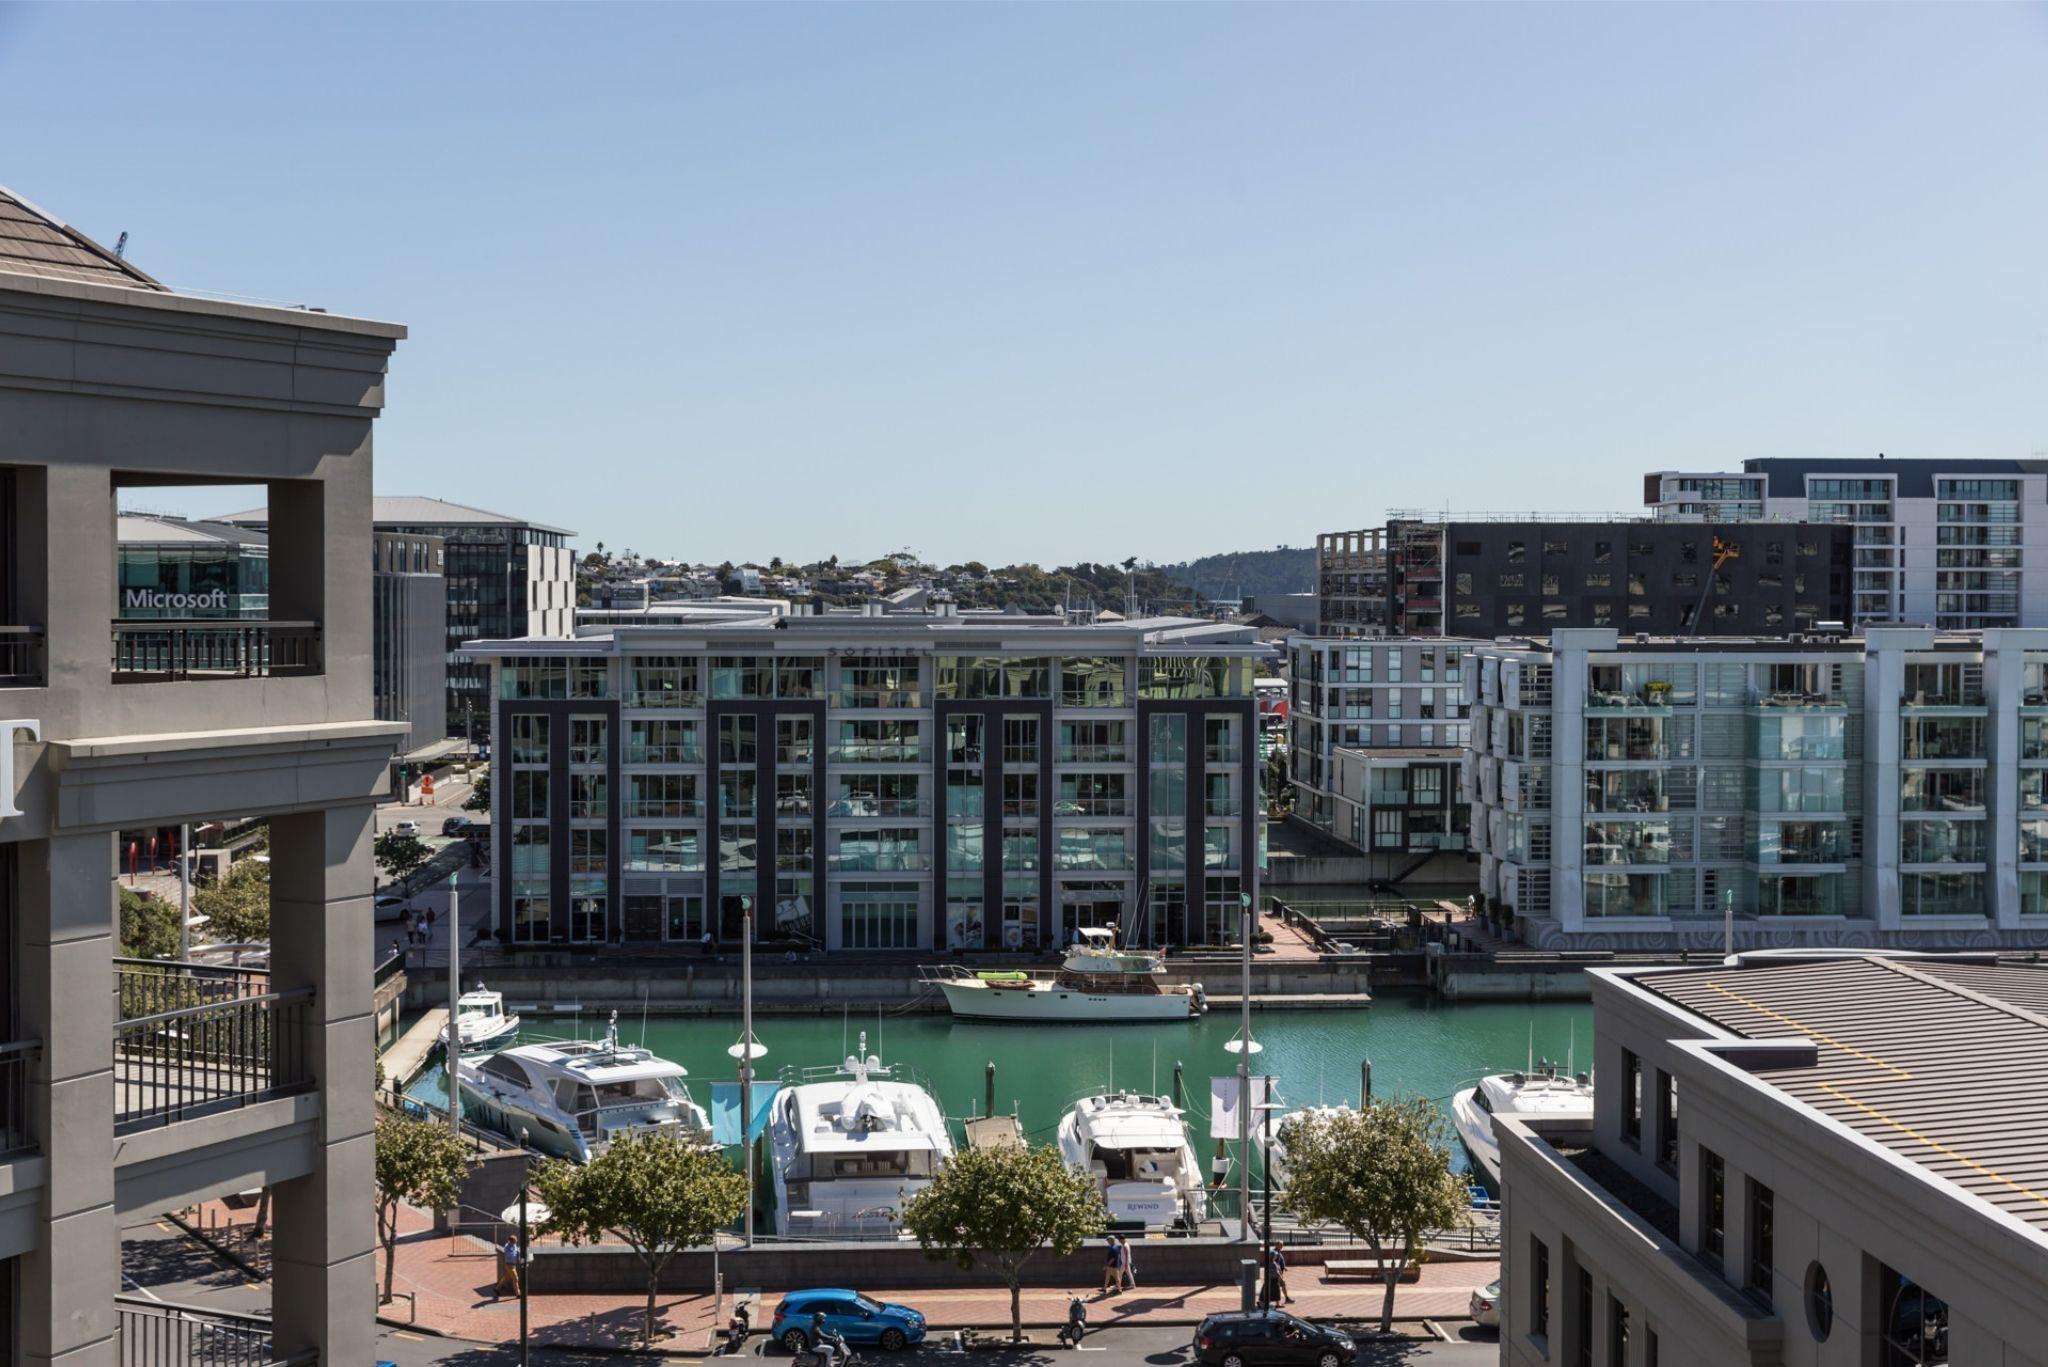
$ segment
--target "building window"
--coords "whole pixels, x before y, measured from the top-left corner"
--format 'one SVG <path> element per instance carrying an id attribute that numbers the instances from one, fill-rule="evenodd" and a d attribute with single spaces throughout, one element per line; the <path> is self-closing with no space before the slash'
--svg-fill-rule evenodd
<path id="1" fill-rule="evenodd" d="M 1806 1308 L 1809 1330 L 1816 1342 L 1825 1342 L 1830 1336 L 1834 1319 L 1831 1285 L 1825 1269 L 1816 1261 L 1809 1265 L 1806 1280 Z"/>
<path id="2" fill-rule="evenodd" d="M 1879 1264 L 1879 1284 L 1883 1346 L 1882 1367 L 1946 1367 L 1949 1362 L 1949 1309 L 1944 1301 L 1889 1267 Z"/>
<path id="3" fill-rule="evenodd" d="M 513 939 L 520 943 L 546 943 L 550 934 L 550 901 L 545 896 L 523 896 L 513 898 Z"/>
<path id="4" fill-rule="evenodd" d="M 1657 1164 L 1664 1170 L 1675 1173 L 1679 1148 L 1678 1100 L 1675 1078 L 1660 1069 L 1655 1072 L 1655 1092 L 1658 1116 L 1658 1141 Z"/>
<path id="5" fill-rule="evenodd" d="M 1628 1346 L 1630 1339 L 1630 1314 L 1625 1304 L 1611 1294 L 1608 1299 L 1608 1339 L 1607 1362 L 1615 1367 L 1621 1367 L 1628 1362 Z"/>
<path id="6" fill-rule="evenodd" d="M 1576 1269 L 1576 1291 L 1573 1329 L 1575 1341 L 1575 1360 L 1579 1367 L 1592 1367 L 1594 1358 L 1593 1283 L 1590 1272 L 1582 1265 Z"/>
<path id="7" fill-rule="evenodd" d="M 1747 1179 L 1748 1254 L 1745 1277 L 1745 1291 L 1768 1309 L 1773 1304 L 1774 1198 L 1772 1189 L 1752 1179 Z"/>
<path id="8" fill-rule="evenodd" d="M 570 938 L 573 943 L 594 943 L 602 941 L 605 936 L 607 898 L 602 895 L 584 895 L 571 898 Z"/>
<path id="9" fill-rule="evenodd" d="M 872 890 L 849 884 L 841 893 L 841 949 L 892 949 L 917 947 L 918 899 L 915 889 L 878 888 Z"/>
<path id="10" fill-rule="evenodd" d="M 1126 661 L 1120 657 L 1069 657 L 1062 660 L 1060 704 L 1065 707 L 1125 707 L 1129 705 L 1126 683 Z"/>
<path id="11" fill-rule="evenodd" d="M 1723 1257 L 1725 1233 L 1725 1164 L 1717 1153 L 1701 1148 L 1701 1248 L 1703 1253 L 1717 1262 Z"/>
<path id="12" fill-rule="evenodd" d="M 1640 1149 L 1642 1124 L 1642 1067 L 1640 1058 L 1631 1051 L 1625 1049 L 1622 1053 L 1623 1092 L 1623 1114 L 1622 1131 L 1624 1139 L 1632 1146 Z"/>
<path id="13" fill-rule="evenodd" d="M 1547 1341 L 1550 1327 L 1550 1262 L 1548 1246 L 1540 1239 L 1532 1237 L 1529 1287 L 1529 1315 L 1530 1335 Z"/>

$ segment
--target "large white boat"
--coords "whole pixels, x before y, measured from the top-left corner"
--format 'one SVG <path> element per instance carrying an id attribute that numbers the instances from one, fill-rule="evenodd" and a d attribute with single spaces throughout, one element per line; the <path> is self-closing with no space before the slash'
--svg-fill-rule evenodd
<path id="1" fill-rule="evenodd" d="M 1203 1199 L 1202 1173 L 1178 1108 L 1166 1097 L 1119 1091 L 1082 1098 L 1064 1115 L 1058 1130 L 1058 1146 L 1067 1163 L 1097 1179 L 1113 1227 L 1164 1231 L 1181 1221 L 1198 1222 Z"/>
<path id="2" fill-rule="evenodd" d="M 944 1115 L 930 1094 L 915 1082 L 896 1080 L 876 1056 L 867 1054 L 867 1036 L 861 1033 L 858 1050 L 822 1079 L 784 1087 L 772 1102 L 769 1136 L 774 1173 L 776 1233 L 785 1237 L 896 1237 L 903 1203 L 929 1182 L 954 1151 Z"/>
<path id="3" fill-rule="evenodd" d="M 604 1040 L 522 1044 L 476 1060 L 460 1059 L 458 1083 L 465 1113 L 479 1125 L 516 1142 L 524 1130 L 529 1147 L 546 1154 L 586 1162 L 602 1154 L 612 1141 L 631 1132 L 673 1129 L 694 1143 L 710 1142 L 710 1119 L 682 1082 L 686 1069 L 643 1048 L 619 1044 L 615 1012 Z"/>
<path id="4" fill-rule="evenodd" d="M 480 980 L 472 991 L 461 994 L 457 999 L 454 1026 L 459 1032 L 460 1046 L 464 1051 L 492 1044 L 516 1033 L 520 1025 L 520 1016 L 505 1012 L 502 993 L 490 990 Z M 448 1027 L 444 1026 L 441 1037 L 444 1047 L 448 1040 Z"/>
<path id="5" fill-rule="evenodd" d="M 1594 1089 L 1589 1079 L 1544 1062 L 1525 1071 L 1483 1077 L 1476 1086 L 1459 1091 L 1453 1097 L 1451 1118 L 1475 1165 L 1490 1183 L 1497 1185 L 1500 1179 L 1500 1149 L 1492 1127 L 1495 1115 L 1583 1118 L 1591 1120 L 1594 1106 Z"/>
<path id="6" fill-rule="evenodd" d="M 1113 933 L 1100 927 L 1079 930 L 1055 977 L 1047 981 L 1019 971 L 973 973 L 958 964 L 925 967 L 924 976 L 943 993 L 954 1016 L 972 1019 L 1059 1022 L 1151 1021 L 1185 1019 L 1200 1015 L 1207 1008 L 1202 984 L 1168 985 L 1163 981 L 1167 972 L 1162 955 L 1150 951 L 1118 948 Z"/>

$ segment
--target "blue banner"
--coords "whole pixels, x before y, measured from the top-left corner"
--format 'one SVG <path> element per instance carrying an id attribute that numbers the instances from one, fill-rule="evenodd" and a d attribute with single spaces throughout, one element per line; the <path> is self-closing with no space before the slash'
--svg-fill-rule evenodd
<path id="1" fill-rule="evenodd" d="M 712 1085 L 711 1110 L 714 1142 L 721 1145 L 736 1146 L 743 1143 L 740 1119 L 741 1089 L 739 1082 L 717 1082 Z M 754 1113 L 747 1127 L 747 1139 L 758 1139 L 767 1127 L 770 1108 L 781 1086 L 777 1082 L 755 1081 L 751 1088 Z"/>

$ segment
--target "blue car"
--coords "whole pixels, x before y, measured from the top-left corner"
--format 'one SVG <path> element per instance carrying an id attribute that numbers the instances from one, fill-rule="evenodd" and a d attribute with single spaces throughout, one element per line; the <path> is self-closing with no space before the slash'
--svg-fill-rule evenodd
<path id="1" fill-rule="evenodd" d="M 923 1341 L 926 1333 L 925 1316 L 908 1306 L 880 1303 L 848 1288 L 821 1288 L 788 1293 L 778 1305 L 770 1329 L 771 1338 L 793 1354 L 806 1349 L 806 1337 L 816 1313 L 824 1313 L 826 1329 L 844 1338 L 850 1346 L 875 1345 L 886 1351 L 896 1351 Z"/>

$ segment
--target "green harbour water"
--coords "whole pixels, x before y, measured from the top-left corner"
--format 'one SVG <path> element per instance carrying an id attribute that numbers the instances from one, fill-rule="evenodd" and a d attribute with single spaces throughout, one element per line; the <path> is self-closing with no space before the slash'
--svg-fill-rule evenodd
<path id="1" fill-rule="evenodd" d="M 996 1064 L 996 1110 L 1016 1113 L 1028 1135 L 1047 1141 L 1074 1099 L 1114 1087 L 1171 1095 L 1175 1063 L 1183 1065 L 1190 1127 L 1198 1151 L 1205 1151 L 1210 1077 L 1235 1073 L 1235 1057 L 1224 1048 L 1240 1028 L 1237 1012 L 1213 1010 L 1200 1019 L 1174 1023 L 1058 1026 L 957 1022 L 946 1016 L 761 1016 L 754 1033 L 769 1051 L 756 1076 L 774 1079 L 786 1069 L 830 1067 L 854 1049 L 861 1031 L 868 1035 L 868 1051 L 927 1085 L 948 1115 L 959 1120 L 982 1112 L 986 1064 Z M 1447 1108 L 1451 1095 L 1483 1074 L 1520 1069 L 1532 1052 L 1562 1064 L 1572 1053 L 1580 1070 L 1591 1068 L 1591 1008 L 1585 1003 L 1442 1004 L 1423 997 L 1388 996 L 1362 1009 L 1253 1012 L 1253 1034 L 1263 1047 L 1254 1070 L 1276 1075 L 1281 1100 L 1292 1106 L 1357 1101 L 1361 1060 L 1371 1058 L 1375 1095 L 1421 1094 Z M 645 1045 L 688 1068 L 691 1091 L 708 1107 L 711 1083 L 736 1077 L 727 1049 L 739 1038 L 738 1019 L 622 1018 L 621 1041 Z M 571 1018 L 540 1017 L 524 1024 L 520 1040 L 573 1037 L 580 1032 Z M 408 1091 L 424 1102 L 446 1104 L 439 1057 Z M 581 1035 L 602 1034 L 605 1018 L 592 1015 L 581 1021 Z"/>

